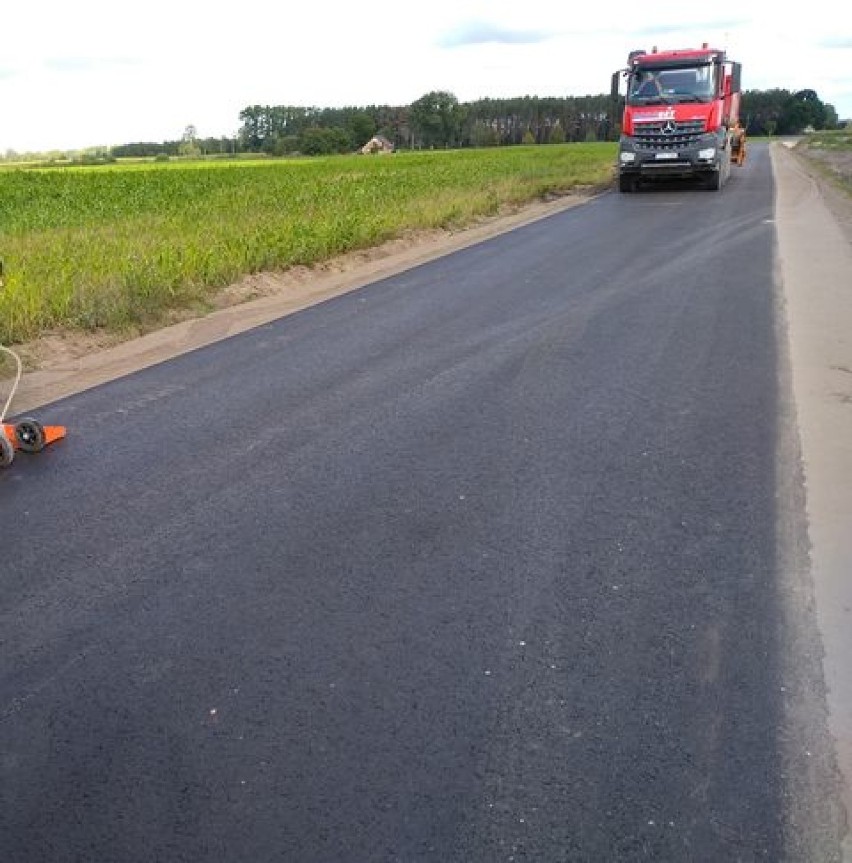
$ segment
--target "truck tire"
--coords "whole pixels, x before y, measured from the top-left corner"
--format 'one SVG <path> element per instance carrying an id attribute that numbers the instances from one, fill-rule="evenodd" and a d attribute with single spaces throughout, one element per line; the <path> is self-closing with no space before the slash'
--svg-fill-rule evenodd
<path id="1" fill-rule="evenodd" d="M 619 175 L 619 192 L 627 194 L 637 192 L 638 188 L 638 181 L 635 177 L 623 175 Z"/>
<path id="2" fill-rule="evenodd" d="M 721 169 L 708 174 L 705 180 L 705 188 L 711 191 L 720 191 L 723 186 L 723 177 Z"/>

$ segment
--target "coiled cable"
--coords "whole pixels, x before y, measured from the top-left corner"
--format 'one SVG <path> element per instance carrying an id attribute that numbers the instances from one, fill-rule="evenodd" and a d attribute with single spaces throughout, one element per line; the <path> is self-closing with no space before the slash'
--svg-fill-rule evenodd
<path id="1" fill-rule="evenodd" d="M 9 348 L 4 345 L 0 344 L 0 351 L 4 352 L 12 357 L 16 364 L 16 375 L 11 390 L 0 414 L 0 423 L 4 422 L 12 402 L 20 383 L 22 375 L 22 363 L 19 355 Z"/>

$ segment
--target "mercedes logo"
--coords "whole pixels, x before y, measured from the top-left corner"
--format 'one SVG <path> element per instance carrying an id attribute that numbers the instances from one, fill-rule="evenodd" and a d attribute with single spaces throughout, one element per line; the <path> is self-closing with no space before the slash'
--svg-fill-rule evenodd
<path id="1" fill-rule="evenodd" d="M 662 127 L 663 134 L 667 135 L 671 135 L 675 133 L 676 129 L 676 124 L 673 120 L 669 120 L 664 123 Z"/>

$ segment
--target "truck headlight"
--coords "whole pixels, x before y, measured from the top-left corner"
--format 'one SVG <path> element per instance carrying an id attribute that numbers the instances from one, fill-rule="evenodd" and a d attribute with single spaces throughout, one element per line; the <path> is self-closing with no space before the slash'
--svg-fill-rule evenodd
<path id="1" fill-rule="evenodd" d="M 705 148 L 698 151 L 698 158 L 704 160 L 711 160 L 715 157 L 716 151 L 715 147 L 708 147 L 710 148 Z"/>
<path id="2" fill-rule="evenodd" d="M 632 152 L 620 152 L 620 161 L 624 163 L 634 162 L 636 158 L 636 154 Z"/>

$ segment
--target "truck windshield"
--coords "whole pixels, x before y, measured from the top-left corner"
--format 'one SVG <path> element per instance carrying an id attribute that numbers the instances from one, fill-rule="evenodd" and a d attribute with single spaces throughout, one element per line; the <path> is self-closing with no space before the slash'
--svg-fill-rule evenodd
<path id="1" fill-rule="evenodd" d="M 634 70 L 630 77 L 627 100 L 629 104 L 635 105 L 689 102 L 708 102 L 715 99 L 717 76 L 715 67 L 712 63 L 671 68 L 657 68 L 647 67 Z"/>

